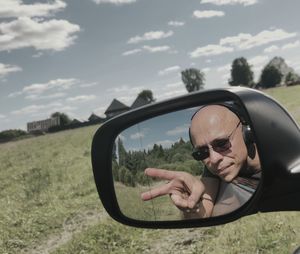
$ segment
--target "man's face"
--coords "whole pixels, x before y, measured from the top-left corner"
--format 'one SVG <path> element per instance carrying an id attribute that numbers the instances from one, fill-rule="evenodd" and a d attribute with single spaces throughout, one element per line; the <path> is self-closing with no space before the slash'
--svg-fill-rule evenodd
<path id="1" fill-rule="evenodd" d="M 240 120 L 235 114 L 225 107 L 217 105 L 210 105 L 212 106 L 207 106 L 200 110 L 194 117 L 191 124 L 191 135 L 193 144 L 195 148 L 201 148 L 205 147 L 208 148 L 208 157 L 203 160 L 203 162 L 212 173 L 219 176 L 222 179 L 227 182 L 231 182 L 238 174 L 241 168 L 247 164 L 247 149 L 243 139 L 242 130 L 242 124 L 239 124 Z M 219 149 L 214 145 L 219 143 L 218 142 L 228 138 L 230 143 L 227 149 Z"/>

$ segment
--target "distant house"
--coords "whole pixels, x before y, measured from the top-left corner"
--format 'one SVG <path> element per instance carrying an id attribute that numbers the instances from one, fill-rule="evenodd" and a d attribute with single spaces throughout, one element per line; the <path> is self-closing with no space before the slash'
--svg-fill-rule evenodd
<path id="1" fill-rule="evenodd" d="M 151 103 L 149 102 L 145 99 L 142 97 L 138 96 L 134 102 L 133 103 L 131 107 L 131 109 L 134 109 L 145 105 Z"/>
<path id="2" fill-rule="evenodd" d="M 27 131 L 29 132 L 33 132 L 40 131 L 44 132 L 48 131 L 49 127 L 60 126 L 60 117 L 54 117 L 47 119 L 38 121 L 28 122 L 27 125 Z"/>
<path id="3" fill-rule="evenodd" d="M 82 122 L 77 119 L 73 119 L 70 123 L 70 125 L 78 125 L 82 123 Z"/>
<path id="4" fill-rule="evenodd" d="M 110 118 L 117 115 L 127 111 L 131 108 L 127 106 L 116 99 L 115 98 L 105 112 L 105 116 L 106 114 L 107 118 Z"/>
<path id="5" fill-rule="evenodd" d="M 88 119 L 89 122 L 94 123 L 101 123 L 105 121 L 105 119 L 100 117 L 93 113 L 92 113 L 90 117 Z"/>

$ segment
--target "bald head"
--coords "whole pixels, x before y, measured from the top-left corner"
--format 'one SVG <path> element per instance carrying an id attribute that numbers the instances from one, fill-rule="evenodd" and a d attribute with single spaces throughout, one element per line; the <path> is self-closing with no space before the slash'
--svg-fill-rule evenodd
<path id="1" fill-rule="evenodd" d="M 220 137 L 225 134 L 226 136 L 226 130 L 235 125 L 240 121 L 236 114 L 224 106 L 218 105 L 209 105 L 200 109 L 194 116 L 192 120 L 190 129 L 191 133 L 191 140 L 194 146 L 196 145 L 196 136 L 193 134 L 199 133 L 203 133 L 203 135 L 208 142 L 209 137 Z"/>

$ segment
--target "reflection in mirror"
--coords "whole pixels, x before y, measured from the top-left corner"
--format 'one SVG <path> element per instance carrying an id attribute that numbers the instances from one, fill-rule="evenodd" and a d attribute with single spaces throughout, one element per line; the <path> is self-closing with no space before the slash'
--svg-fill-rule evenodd
<path id="1" fill-rule="evenodd" d="M 239 208 L 249 200 L 257 188 L 260 178 L 261 170 L 259 158 L 256 149 L 256 145 L 250 128 L 240 107 L 231 102 L 221 104 L 210 105 L 173 112 L 146 120 L 128 128 L 119 134 L 115 142 L 112 165 L 115 191 L 119 206 L 124 215 L 132 219 L 151 221 L 176 220 L 212 217 L 227 214 Z"/>

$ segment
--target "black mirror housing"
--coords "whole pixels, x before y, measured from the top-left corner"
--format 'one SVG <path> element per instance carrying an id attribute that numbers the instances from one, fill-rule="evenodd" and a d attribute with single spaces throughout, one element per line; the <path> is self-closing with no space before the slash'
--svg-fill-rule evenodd
<path id="1" fill-rule="evenodd" d="M 202 227 L 227 223 L 247 215 L 259 212 L 286 211 L 300 211 L 300 203 L 298 199 L 300 192 L 299 182 L 300 178 L 300 135 L 299 127 L 285 109 L 278 103 L 270 97 L 259 91 L 246 88 L 235 87 L 226 89 L 207 90 L 193 93 L 180 97 L 152 104 L 127 112 L 112 119 L 103 124 L 95 133 L 92 145 L 92 164 L 95 181 L 100 198 L 105 208 L 112 218 L 120 222 L 132 226 L 150 228 L 171 228 Z M 119 133 L 130 126 L 150 118 L 179 110 L 206 104 L 218 103 L 232 100 L 238 102 L 243 108 L 247 115 L 248 121 L 254 134 L 263 170 L 260 185 L 252 198 L 244 206 L 229 214 L 211 218 L 176 221 L 142 221 L 129 218 L 122 213 L 118 205 L 113 185 L 112 166 L 112 153 L 114 142 Z"/>

